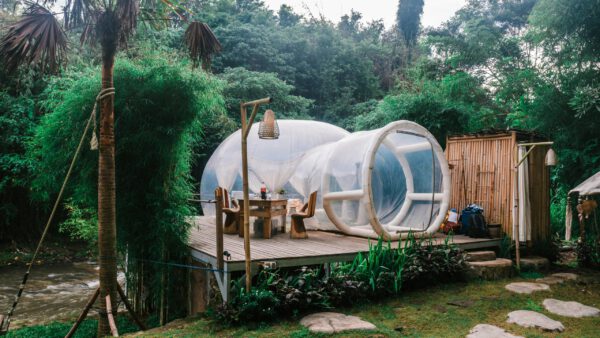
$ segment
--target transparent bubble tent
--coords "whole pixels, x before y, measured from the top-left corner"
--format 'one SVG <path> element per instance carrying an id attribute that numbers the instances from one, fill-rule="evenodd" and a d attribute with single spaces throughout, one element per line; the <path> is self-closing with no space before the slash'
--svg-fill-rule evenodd
<path id="1" fill-rule="evenodd" d="M 327 229 L 333 226 L 345 234 L 374 238 L 381 236 L 385 239 L 393 240 L 405 237 L 410 232 L 417 234 L 430 234 L 437 231 L 446 214 L 450 197 L 450 178 L 449 169 L 442 149 L 433 136 L 422 126 L 410 121 L 397 121 L 375 130 L 350 133 L 336 126 L 321 122 L 296 120 L 279 120 L 280 137 L 276 140 L 260 140 L 257 135 L 258 125 L 254 124 L 248 139 L 249 186 L 251 193 L 258 193 L 263 181 L 271 192 L 285 191 L 285 198 L 298 198 L 306 200 L 312 191 L 318 191 L 317 210 L 312 223 L 313 228 Z M 240 131 L 238 130 L 221 143 L 208 161 L 201 180 L 201 199 L 214 199 L 214 189 L 220 186 L 232 192 L 232 196 L 241 198 L 242 182 L 241 147 Z M 214 207 L 209 204 L 202 204 L 205 215 L 214 215 Z"/>

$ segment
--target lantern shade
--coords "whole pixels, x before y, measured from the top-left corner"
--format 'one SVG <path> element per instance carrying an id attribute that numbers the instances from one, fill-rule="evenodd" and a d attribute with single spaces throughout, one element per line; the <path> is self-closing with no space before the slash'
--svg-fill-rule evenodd
<path id="1" fill-rule="evenodd" d="M 279 139 L 279 129 L 275 117 L 275 113 L 270 109 L 265 112 L 262 122 L 260 121 L 258 134 L 260 139 Z"/>
<path id="2" fill-rule="evenodd" d="M 556 166 L 557 163 L 556 154 L 552 148 L 551 148 L 547 151 L 545 159 L 545 165 L 548 166 Z"/>

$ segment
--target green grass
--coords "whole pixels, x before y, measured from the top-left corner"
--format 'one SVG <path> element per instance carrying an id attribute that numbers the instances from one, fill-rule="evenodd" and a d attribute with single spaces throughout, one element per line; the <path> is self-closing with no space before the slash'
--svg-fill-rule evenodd
<path id="1" fill-rule="evenodd" d="M 546 298 L 577 301 L 590 306 L 600 307 L 600 275 L 590 273 L 583 282 L 569 282 L 551 286 L 551 292 L 538 292 L 531 295 L 520 295 L 511 293 L 504 289 L 505 284 L 515 281 L 527 281 L 522 277 L 492 282 L 478 281 L 464 283 L 450 284 L 413 291 L 408 291 L 397 297 L 383 302 L 359 305 L 352 308 L 335 310 L 348 314 L 356 315 L 376 325 L 378 329 L 367 335 L 375 337 L 464 337 L 472 327 L 479 323 L 493 324 L 506 329 L 511 333 L 528 337 L 598 337 L 598 329 L 600 325 L 600 317 L 579 319 L 562 317 L 549 313 L 542 307 L 542 301 Z M 163 328 L 156 329 L 143 336 L 150 337 L 315 337 L 299 324 L 299 318 L 275 323 L 250 326 L 228 327 L 206 317 L 182 320 Z M 567 329 L 561 334 L 543 332 L 534 328 L 527 329 L 505 322 L 509 312 L 523 309 L 537 311 L 562 322 Z M 335 335 L 333 337 L 365 337 L 365 332 L 352 332 Z M 468 301 L 471 305 L 467 307 L 448 305 L 448 301 Z"/>
<path id="2" fill-rule="evenodd" d="M 57 338 L 65 336 L 73 325 L 73 322 L 61 323 L 63 322 L 54 322 L 49 324 L 26 327 L 13 330 L 10 330 L 6 336 L 8 338 L 29 338 L 38 337 L 51 338 L 55 337 Z M 96 335 L 97 327 L 97 319 L 86 319 L 80 325 L 74 336 L 76 338 L 84 338 L 93 337 Z M 117 316 L 117 327 L 120 334 L 135 332 L 140 329 L 125 315 Z M 157 319 L 153 317 L 146 323 L 152 327 L 157 325 Z"/>

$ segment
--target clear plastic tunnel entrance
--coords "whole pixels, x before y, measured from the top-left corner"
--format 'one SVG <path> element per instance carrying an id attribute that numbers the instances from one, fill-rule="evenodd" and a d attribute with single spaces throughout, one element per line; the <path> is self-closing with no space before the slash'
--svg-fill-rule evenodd
<path id="1" fill-rule="evenodd" d="M 449 170 L 443 151 L 433 136 L 424 127 L 409 121 L 397 121 L 377 130 L 358 132 L 350 134 L 341 132 L 338 127 L 324 128 L 315 133 L 320 136 L 308 141 L 302 138 L 295 140 L 303 143 L 289 158 L 281 159 L 281 152 L 274 149 L 259 156 L 273 162 L 269 157 L 279 153 L 281 167 L 275 163 L 260 168 L 262 177 L 279 177 L 278 186 L 284 186 L 290 198 L 307 198 L 312 191 L 318 191 L 317 217 L 312 221 L 319 223 L 328 222 L 346 234 L 375 238 L 381 236 L 387 239 L 398 239 L 411 232 L 428 234 L 437 231 L 447 211 L 450 195 L 450 183 Z M 239 176 L 241 165 L 239 158 L 230 157 L 228 161 L 220 154 L 231 136 L 219 148 L 210 160 L 201 182 L 203 196 L 219 185 L 230 188 L 235 186 L 231 179 L 221 182 L 219 169 L 227 169 L 234 176 Z M 260 182 L 250 171 L 250 187 L 257 187 Z M 280 126 L 290 123 L 307 121 L 281 121 Z M 236 143 L 239 148 L 239 136 Z M 255 142 L 273 142 L 259 140 Z M 282 127 L 281 136 L 285 132 Z"/>
<path id="2" fill-rule="evenodd" d="M 387 239 L 396 239 L 411 231 L 430 233 L 437 231 L 447 211 L 450 194 L 449 170 L 442 149 L 432 135 L 425 129 L 417 124 L 407 121 L 397 121 L 377 130 L 355 133 L 331 145 L 330 157 L 325 166 L 322 184 L 323 207 L 331 221 L 343 232 L 354 235 L 370 237 L 382 236 Z"/>

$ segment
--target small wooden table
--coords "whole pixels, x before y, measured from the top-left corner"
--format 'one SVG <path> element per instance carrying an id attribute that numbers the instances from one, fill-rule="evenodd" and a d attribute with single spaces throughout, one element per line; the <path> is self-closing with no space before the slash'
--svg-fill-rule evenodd
<path id="1" fill-rule="evenodd" d="M 263 218 L 263 238 L 267 239 L 271 238 L 271 221 L 273 217 L 279 216 L 283 216 L 283 220 L 281 228 L 282 233 L 285 233 L 287 209 L 287 199 L 273 199 L 269 200 L 255 199 L 249 199 L 249 216 Z M 239 226 L 239 236 L 243 238 L 244 234 L 243 218 L 244 216 L 244 199 L 239 200 L 240 209 L 238 222 Z"/>

